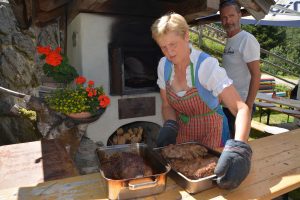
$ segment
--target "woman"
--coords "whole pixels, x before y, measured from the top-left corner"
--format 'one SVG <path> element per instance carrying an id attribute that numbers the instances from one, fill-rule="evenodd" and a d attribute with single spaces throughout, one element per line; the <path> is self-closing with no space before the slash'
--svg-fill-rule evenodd
<path id="1" fill-rule="evenodd" d="M 157 141 L 157 146 L 164 146 L 173 143 L 179 143 L 191 141 L 196 141 L 212 148 L 222 147 L 226 144 L 215 171 L 219 178 L 218 183 L 223 188 L 231 189 L 237 187 L 240 183 L 247 175 L 250 169 L 251 149 L 247 143 L 250 127 L 250 114 L 247 105 L 243 102 L 232 84 L 232 80 L 227 77 L 225 70 L 220 67 L 217 60 L 196 49 L 189 44 L 189 27 L 186 21 L 181 15 L 174 13 L 170 13 L 156 20 L 151 27 L 152 36 L 159 46 L 165 56 L 160 61 L 158 67 L 158 83 L 162 100 L 162 112 L 165 122 L 159 133 Z M 229 140 L 229 132 L 226 118 L 222 111 L 219 102 L 225 104 L 236 117 L 236 134 L 234 140 Z M 236 160 L 237 165 L 233 165 L 232 159 Z M 236 168 L 243 172 L 235 172 Z"/>

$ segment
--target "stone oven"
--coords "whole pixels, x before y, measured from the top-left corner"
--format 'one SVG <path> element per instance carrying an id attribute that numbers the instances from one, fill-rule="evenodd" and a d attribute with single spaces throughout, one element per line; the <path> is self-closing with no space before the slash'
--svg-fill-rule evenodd
<path id="1" fill-rule="evenodd" d="M 156 71 L 158 62 L 162 55 L 160 50 L 151 37 L 150 27 L 155 18 L 147 17 L 139 17 L 127 15 L 79 13 L 68 26 L 67 33 L 67 48 L 68 56 L 72 65 L 76 67 L 78 71 L 88 78 L 94 80 L 96 85 L 102 85 L 111 98 L 111 104 L 103 115 L 96 122 L 89 124 L 87 131 L 87 136 L 95 141 L 101 141 L 104 145 L 109 144 L 109 138 L 117 129 L 122 127 L 126 129 L 142 126 L 145 132 L 152 135 L 157 133 L 162 122 L 162 118 L 160 109 L 161 105 L 161 101 L 158 88 L 156 83 L 157 77 Z M 151 137 L 148 134 L 147 138 Z"/>
<path id="2" fill-rule="evenodd" d="M 150 26 L 156 18 L 167 12 L 174 11 L 183 15 L 187 20 L 190 25 L 200 24 L 203 20 L 207 22 L 211 20 L 218 21 L 218 15 L 214 15 L 218 10 L 219 0 L 156 0 L 152 1 L 131 0 L 83 1 L 75 0 L 70 4 L 67 18 L 69 22 L 67 29 L 67 53 L 71 63 L 80 72 L 89 79 L 94 80 L 97 85 L 102 84 L 105 90 L 111 97 L 111 104 L 99 120 L 89 125 L 87 131 L 87 136 L 96 141 L 100 141 L 104 144 L 107 144 L 109 137 L 121 127 L 135 126 L 137 123 L 152 131 L 153 135 L 157 133 L 159 128 L 162 123 L 162 118 L 160 109 L 161 105 L 161 101 L 158 89 L 156 83 L 156 70 L 159 58 L 162 56 L 160 50 L 151 37 Z M 264 16 L 265 12 L 270 5 L 275 4 L 273 0 L 267 0 L 266 6 L 259 4 L 257 0 L 250 4 L 246 3 L 254 1 L 239 1 L 250 13 L 258 19 Z M 256 5 L 254 10 L 250 5 Z"/>

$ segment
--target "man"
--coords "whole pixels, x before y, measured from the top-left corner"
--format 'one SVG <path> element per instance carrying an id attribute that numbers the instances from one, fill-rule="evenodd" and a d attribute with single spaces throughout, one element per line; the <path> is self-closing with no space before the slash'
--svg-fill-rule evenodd
<path id="1" fill-rule="evenodd" d="M 250 111 L 254 111 L 256 109 L 253 106 L 260 83 L 260 75 L 261 77 L 260 68 L 260 46 L 258 42 L 255 37 L 251 34 L 241 29 L 240 18 L 241 20 L 241 13 L 239 5 L 235 1 L 231 0 L 225 0 L 220 3 L 220 17 L 222 25 L 225 30 L 227 34 L 227 42 L 224 51 L 222 65 L 225 69 L 229 78 L 233 79 L 233 84 L 236 88 L 241 97 L 245 102 L 248 106 Z M 231 138 L 234 138 L 235 128 L 234 126 L 235 122 L 235 117 L 231 113 L 228 108 L 224 107 L 223 106 L 223 110 L 228 119 L 229 127 L 231 134 Z"/>

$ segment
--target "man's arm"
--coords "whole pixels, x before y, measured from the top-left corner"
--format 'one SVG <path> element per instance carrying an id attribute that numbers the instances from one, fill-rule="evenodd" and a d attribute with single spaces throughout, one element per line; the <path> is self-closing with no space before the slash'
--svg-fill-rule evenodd
<path id="1" fill-rule="evenodd" d="M 250 113 L 249 108 L 243 101 L 233 85 L 231 85 L 227 87 L 220 93 L 219 97 L 223 103 L 230 111 L 235 117 L 236 115 L 235 128 L 235 140 L 239 140 L 245 142 L 249 141 L 248 140 L 250 129 Z"/>
<path id="2" fill-rule="evenodd" d="M 261 73 L 260 68 L 260 61 L 258 60 L 257 60 L 247 63 L 248 68 L 251 75 L 251 78 L 250 82 L 248 95 L 245 103 L 248 105 L 250 112 L 252 111 L 253 104 L 255 100 L 260 84 Z"/>

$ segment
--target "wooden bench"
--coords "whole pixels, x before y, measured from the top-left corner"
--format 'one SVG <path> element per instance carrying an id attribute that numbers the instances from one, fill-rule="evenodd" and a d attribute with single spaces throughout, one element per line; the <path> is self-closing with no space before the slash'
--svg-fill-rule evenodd
<path id="1" fill-rule="evenodd" d="M 270 114 L 271 116 L 271 111 L 275 111 L 289 115 L 287 121 L 289 118 L 289 116 L 292 116 L 296 118 L 300 118 L 300 111 L 298 110 L 287 109 L 280 107 L 276 106 L 275 104 L 264 102 L 255 101 L 255 106 L 259 109 L 260 115 L 260 121 L 261 123 L 261 118 L 264 113 L 268 114 L 267 115 L 267 124 L 269 124 Z"/>
<path id="2" fill-rule="evenodd" d="M 272 134 L 272 135 L 284 133 L 290 131 L 287 129 L 283 128 L 274 126 L 270 126 L 253 120 L 251 122 L 251 128 L 252 128 L 261 132 L 268 133 L 268 134 Z"/>
<path id="3" fill-rule="evenodd" d="M 270 114 L 271 110 L 270 112 L 270 108 L 276 107 L 276 105 L 271 103 L 256 101 L 255 100 L 255 104 L 254 102 L 255 106 L 259 109 L 260 119 L 260 123 L 261 121 L 262 116 L 265 112 L 267 115 L 267 124 L 269 124 Z"/>
<path id="4" fill-rule="evenodd" d="M 275 88 L 275 79 L 273 78 L 262 78 L 261 77 L 260 82 L 259 92 L 268 93 L 273 93 Z"/>
<path id="5" fill-rule="evenodd" d="M 289 109 L 285 109 L 280 107 L 270 107 L 272 108 L 268 108 L 271 110 L 286 114 L 287 114 L 288 118 L 287 121 L 289 120 L 289 116 L 292 116 L 296 118 L 300 118 L 300 111 L 298 110 Z"/>
<path id="6" fill-rule="evenodd" d="M 272 95 L 275 90 L 276 83 L 274 78 L 261 78 L 260 80 L 260 84 L 259 91 L 257 92 L 267 93 L 271 95 Z M 285 97 L 287 96 L 287 92 L 283 91 L 284 92 L 276 92 L 276 96 Z"/>

